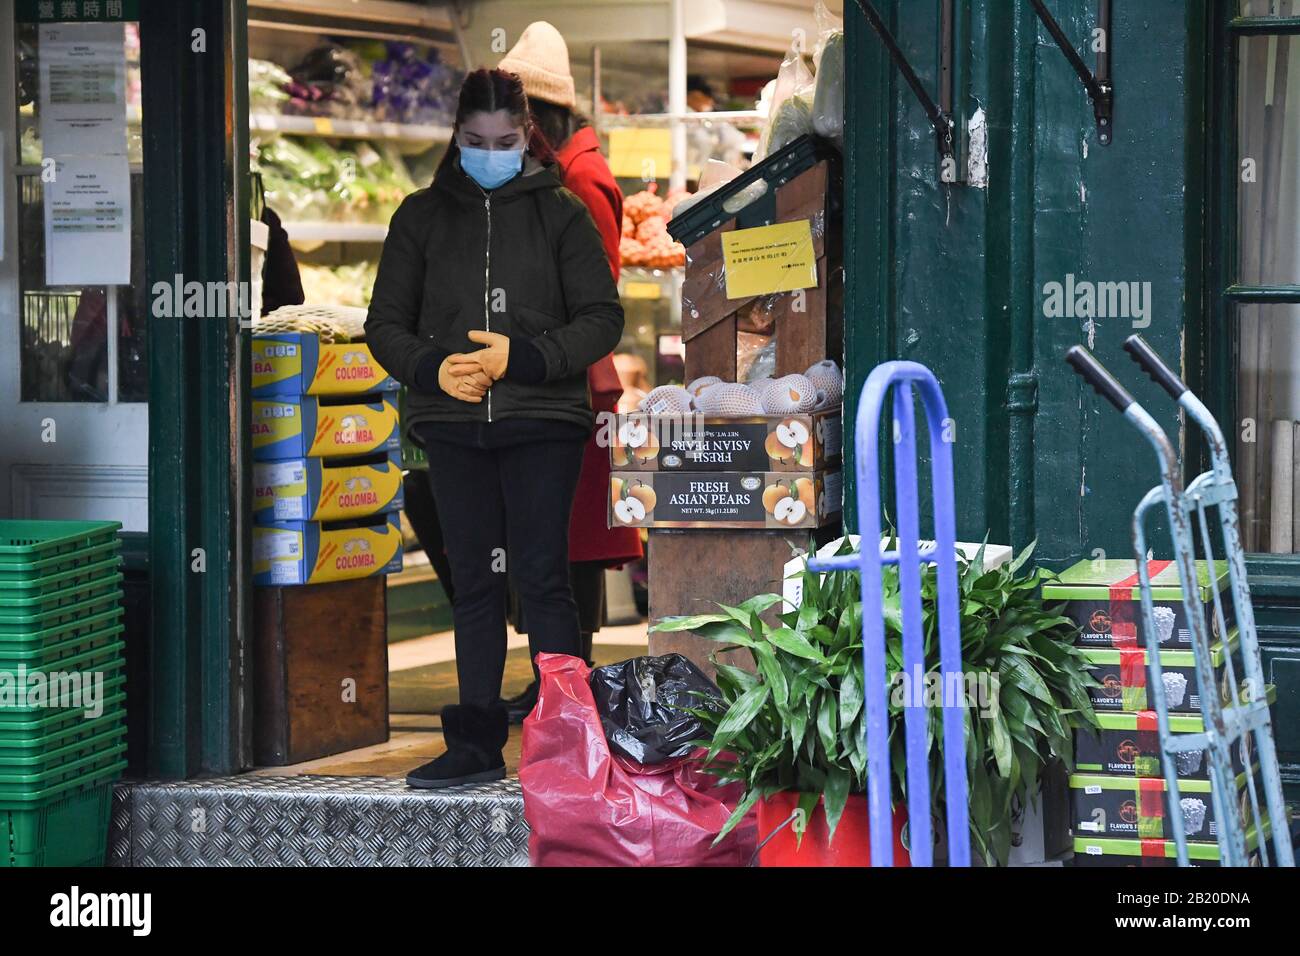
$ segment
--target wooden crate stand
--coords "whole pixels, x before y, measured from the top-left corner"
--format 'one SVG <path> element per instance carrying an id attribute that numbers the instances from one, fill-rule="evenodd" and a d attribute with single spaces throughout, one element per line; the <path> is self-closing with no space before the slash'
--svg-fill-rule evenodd
<path id="1" fill-rule="evenodd" d="M 388 687 L 386 577 L 380 576 L 314 585 L 255 588 L 255 691 L 254 756 L 260 766 L 284 766 L 384 742 L 388 739 Z M 345 681 L 355 699 L 345 700 Z"/>

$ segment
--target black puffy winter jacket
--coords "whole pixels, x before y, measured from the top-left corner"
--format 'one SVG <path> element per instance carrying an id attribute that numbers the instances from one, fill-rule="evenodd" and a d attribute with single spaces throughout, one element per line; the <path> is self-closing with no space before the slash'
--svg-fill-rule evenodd
<path id="1" fill-rule="evenodd" d="M 407 197 L 393 216 L 383 250 L 365 326 L 367 341 L 380 364 L 408 389 L 405 429 L 422 422 L 481 422 L 523 417 L 567 421 L 590 428 L 593 420 L 587 385 L 587 367 L 616 348 L 623 330 L 623 313 L 598 231 L 582 201 L 563 187 L 553 168 L 530 163 L 525 172 L 494 191 L 485 191 L 455 164 L 440 169 L 432 185 Z M 525 384 L 510 374 L 494 384 L 480 404 L 460 402 L 436 387 L 436 364 L 449 353 L 474 351 L 482 347 L 466 338 L 470 330 L 487 330 L 511 337 L 511 366 L 531 347 L 539 381 Z"/>

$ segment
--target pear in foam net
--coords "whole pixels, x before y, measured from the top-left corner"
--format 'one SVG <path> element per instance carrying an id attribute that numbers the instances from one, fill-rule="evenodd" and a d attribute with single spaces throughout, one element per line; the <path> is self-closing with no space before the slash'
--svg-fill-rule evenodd
<path id="1" fill-rule="evenodd" d="M 709 375 L 700 377 L 694 380 L 687 385 L 687 391 L 693 396 L 698 397 L 703 390 L 713 385 L 721 383 L 723 380 L 717 376 Z"/>
<path id="2" fill-rule="evenodd" d="M 678 414 L 691 412 L 694 406 L 693 395 L 686 389 L 677 385 L 664 385 L 653 388 L 638 405 L 639 410 L 653 414 Z"/>
<path id="3" fill-rule="evenodd" d="M 832 359 L 825 359 L 809 367 L 804 374 L 821 394 L 817 404 L 818 408 L 827 407 L 839 404 L 843 398 L 843 375 L 837 364 Z"/>
<path id="4" fill-rule="evenodd" d="M 776 380 L 770 377 L 763 377 L 747 383 L 748 387 L 754 392 L 762 405 L 766 408 L 766 403 L 768 394 L 778 387 Z"/>
<path id="5" fill-rule="evenodd" d="M 816 405 L 818 389 L 808 377 L 796 373 L 777 379 L 774 387 L 768 390 L 763 401 L 763 410 L 769 414 L 789 414 L 813 411 Z"/>
<path id="6" fill-rule="evenodd" d="M 695 399 L 695 408 L 706 415 L 722 417 L 737 417 L 758 416 L 764 414 L 764 409 L 753 389 L 744 384 L 724 382 L 708 386 Z"/>

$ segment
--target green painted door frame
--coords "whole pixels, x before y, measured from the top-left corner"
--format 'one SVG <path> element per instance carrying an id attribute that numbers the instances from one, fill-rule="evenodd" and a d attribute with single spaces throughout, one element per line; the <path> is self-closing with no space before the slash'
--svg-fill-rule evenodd
<path id="1" fill-rule="evenodd" d="M 246 428 L 250 354 L 233 307 L 225 317 L 152 318 L 150 327 L 149 560 L 152 629 L 149 666 L 150 718 L 148 773 L 165 779 L 230 772 L 249 765 L 251 752 L 251 708 L 247 703 L 250 627 L 249 441 Z M 141 25 L 147 275 L 151 296 L 170 293 L 179 276 L 186 282 L 248 283 L 246 60 L 246 10 L 244 0 L 141 0 Z"/>
<path id="2" fill-rule="evenodd" d="M 989 177 L 987 189 L 939 183 L 931 127 L 852 2 L 846 3 L 848 69 L 846 213 L 846 369 L 852 402 L 871 368 L 888 358 L 909 358 L 929 365 L 941 379 L 956 426 L 958 534 L 1021 546 L 1037 538 L 1039 563 L 1058 568 L 1101 553 L 1129 559 L 1132 508 L 1158 477 L 1153 456 L 1133 429 L 1077 379 L 1061 360 L 1070 344 L 1089 344 L 1182 446 L 1188 477 L 1208 467 L 1199 434 L 1185 435 L 1170 402 L 1119 350 L 1135 324 L 1124 317 L 1088 322 L 1045 314 L 1044 285 L 1066 279 L 1151 282 L 1150 324 L 1139 331 L 1166 357 L 1179 358 L 1183 376 L 1208 402 L 1229 433 L 1237 434 L 1235 343 L 1237 154 L 1237 37 L 1279 24 L 1232 22 L 1236 3 L 1160 0 L 1115 4 L 1111 38 L 1116 120 L 1113 145 L 1097 145 L 1090 102 L 1025 0 L 958 0 L 958 47 L 969 62 L 967 82 L 954 95 L 968 117 L 981 107 L 988 119 Z M 1300 554 L 1248 558 L 1266 672 L 1278 688 L 1278 751 L 1291 793 L 1300 794 Z M 876 0 L 909 60 L 927 85 L 937 74 L 938 1 Z M 1053 0 L 1052 11 L 1081 50 L 1097 14 L 1094 0 Z M 1152 529 L 1149 539 L 1158 555 L 1171 549 L 1166 530 Z M 1267 301 L 1296 301 L 1295 289 L 1260 292 Z"/>

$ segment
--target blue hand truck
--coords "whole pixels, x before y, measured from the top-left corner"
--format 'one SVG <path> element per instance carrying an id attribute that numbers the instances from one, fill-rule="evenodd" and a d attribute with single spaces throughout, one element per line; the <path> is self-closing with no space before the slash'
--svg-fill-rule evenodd
<path id="1" fill-rule="evenodd" d="M 817 572 L 855 570 L 861 573 L 865 723 L 872 867 L 893 867 L 892 818 L 885 633 L 882 603 L 882 567 L 896 563 L 899 573 L 905 673 L 926 673 L 921 595 L 922 563 L 937 566 L 939 646 L 943 688 L 963 687 L 956 548 L 951 425 L 943 392 L 928 368 L 914 362 L 892 361 L 874 368 L 863 388 L 855 424 L 857 496 L 860 543 L 859 553 L 809 559 L 808 568 Z M 934 866 L 927 708 L 911 694 L 904 708 L 907 797 L 912 866 Z M 942 715 L 948 860 L 951 866 L 970 866 L 970 846 L 964 700 L 955 700 L 945 689 Z M 893 424 L 897 551 L 881 551 L 880 453 L 878 439 L 885 398 L 893 387 Z M 935 538 L 931 546 L 920 545 L 914 388 L 924 407 L 930 440 L 932 490 Z"/>

